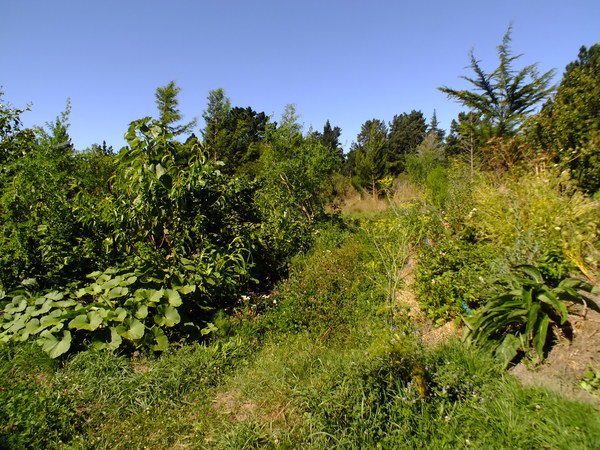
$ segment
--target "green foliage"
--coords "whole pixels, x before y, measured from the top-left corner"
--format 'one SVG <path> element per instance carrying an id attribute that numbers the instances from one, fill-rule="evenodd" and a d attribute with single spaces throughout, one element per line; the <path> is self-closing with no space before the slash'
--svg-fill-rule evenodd
<path id="1" fill-rule="evenodd" d="M 421 240 L 424 230 L 423 223 L 415 219 L 417 212 L 416 204 L 410 203 L 397 206 L 391 206 L 392 212 L 378 219 L 366 220 L 362 223 L 361 230 L 365 240 L 364 246 L 369 260 L 370 275 L 381 288 L 387 297 L 390 316 L 393 316 L 399 288 L 404 281 L 402 278 L 408 264 L 411 253 L 411 247 Z"/>
<path id="2" fill-rule="evenodd" d="M 514 273 L 497 287 L 504 290 L 471 316 L 465 319 L 468 329 L 465 335 L 466 340 L 480 346 L 488 346 L 505 366 L 509 363 L 522 351 L 531 356 L 534 349 L 539 362 L 543 360 L 545 348 L 551 331 L 550 325 L 563 326 L 569 317 L 565 301 L 585 302 L 584 298 L 578 290 L 591 291 L 591 285 L 573 278 L 565 278 L 555 287 L 547 286 L 538 268 L 528 265 L 515 267 Z"/>
<path id="3" fill-rule="evenodd" d="M 175 136 L 190 132 L 196 125 L 196 119 L 184 125 L 174 125 L 183 118 L 183 117 L 178 108 L 179 101 L 176 97 L 182 89 L 176 86 L 174 81 L 170 81 L 167 85 L 157 88 L 155 95 L 155 100 L 159 113 L 159 118 L 158 120 L 163 126 L 168 127 L 169 131 Z"/>
<path id="4" fill-rule="evenodd" d="M 307 250 L 310 244 L 315 225 L 326 217 L 324 209 L 330 198 L 328 182 L 336 164 L 335 155 L 312 134 L 304 136 L 300 133 L 298 123 L 284 123 L 281 127 L 271 133 L 262 146 L 260 164 L 262 168 L 259 180 L 260 185 L 255 194 L 256 207 L 260 217 L 260 225 L 257 232 L 261 244 L 269 253 L 273 266 L 280 270 L 286 265 L 290 257 L 299 252 Z"/>
<path id="5" fill-rule="evenodd" d="M 582 380 L 580 382 L 579 386 L 586 391 L 593 395 L 598 396 L 600 393 L 600 367 L 595 369 L 591 365 L 585 373 Z"/>
<path id="6" fill-rule="evenodd" d="M 537 104 L 546 99 L 553 89 L 550 84 L 553 74 L 553 70 L 540 75 L 537 71 L 537 64 L 530 64 L 517 71 L 513 67 L 513 63 L 522 55 L 513 55 L 509 45 L 511 40 L 512 25 L 504 35 L 502 43 L 497 47 L 499 62 L 498 66 L 492 73 L 485 73 L 472 51 L 470 55 L 470 67 L 475 73 L 475 78 L 461 77 L 474 86 L 474 91 L 451 89 L 447 87 L 442 87 L 438 89 L 475 112 L 481 113 L 483 119 L 479 133 L 487 138 L 513 136 L 518 130 L 526 118 L 533 110 Z"/>
<path id="7" fill-rule="evenodd" d="M 412 110 L 410 113 L 404 113 L 394 116 L 390 125 L 388 137 L 388 143 L 387 156 L 390 172 L 395 175 L 399 174 L 406 168 L 405 163 L 406 156 L 415 152 L 417 148 L 427 136 L 427 127 L 425 119 L 421 111 Z M 441 143 L 441 138 L 439 134 L 434 133 L 438 138 Z"/>
<path id="8" fill-rule="evenodd" d="M 262 153 L 260 144 L 272 130 L 275 126 L 264 112 L 259 113 L 250 108 L 230 107 L 229 100 L 218 90 L 209 94 L 209 104 L 204 116 L 206 123 L 204 131 L 204 139 L 207 151 L 213 159 L 224 161 L 223 172 L 230 174 L 246 174 L 252 178 L 257 176 L 256 170 L 253 166 Z"/>
<path id="9" fill-rule="evenodd" d="M 88 340 L 94 348 L 115 350 L 126 342 L 135 347 L 144 347 L 156 351 L 165 351 L 170 343 L 164 330 L 179 324 L 181 319 L 178 309 L 183 303 L 182 296 L 196 291 L 196 285 L 181 284 L 179 279 L 161 280 L 139 271 L 131 272 L 118 272 L 112 268 L 102 273 L 98 272 L 89 275 L 91 282 L 80 288 L 64 292 L 54 291 L 43 294 L 33 292 L 26 288 L 13 294 L 9 301 L 4 301 L 1 323 L 0 342 L 22 342 L 33 338 L 51 358 L 57 358 L 70 350 L 73 344 Z M 171 284 L 169 288 L 161 287 Z"/>
<path id="10" fill-rule="evenodd" d="M 487 287 L 485 280 L 489 274 L 489 259 L 493 257 L 492 253 L 486 248 L 463 239 L 443 237 L 438 240 L 433 241 L 429 239 L 425 244 L 420 246 L 418 257 L 419 262 L 415 276 L 417 300 L 429 317 L 442 323 L 446 320 L 480 305 L 483 293 Z M 448 217 L 441 217 L 447 225 Z"/>
<path id="11" fill-rule="evenodd" d="M 384 122 L 375 118 L 364 123 L 357 138 L 357 143 L 352 146 L 355 153 L 355 162 L 353 182 L 358 188 L 367 189 L 374 198 L 378 195 L 377 182 L 386 176 L 387 172 L 387 128 Z"/>
<path id="12" fill-rule="evenodd" d="M 336 171 L 340 171 L 344 159 L 343 150 L 339 141 L 341 133 L 341 128 L 337 127 L 332 128 L 328 119 L 325 125 L 324 124 L 323 132 L 316 132 L 315 136 L 326 148 L 330 150 L 335 158 L 336 162 L 335 167 Z"/>
<path id="13" fill-rule="evenodd" d="M 573 177 L 584 191 L 592 194 L 600 188 L 600 129 L 598 111 L 600 111 L 600 44 L 596 44 L 587 49 L 584 45 L 580 50 L 577 60 L 567 66 L 555 96 L 545 104 L 541 112 L 532 119 L 527 130 L 527 138 L 536 149 L 563 168 L 569 168 Z"/>
<path id="14" fill-rule="evenodd" d="M 430 172 L 435 168 L 439 166 L 443 166 L 445 162 L 444 148 L 435 135 L 430 134 L 416 147 L 415 152 L 406 155 L 405 158 L 406 171 L 412 180 L 417 183 L 425 183 Z"/>
<path id="15" fill-rule="evenodd" d="M 71 273 L 90 266 L 73 256 L 73 248 L 77 246 L 76 234 L 80 223 L 72 216 L 72 201 L 75 194 L 75 184 L 73 178 L 73 149 L 67 134 L 68 110 L 48 125 L 48 131 L 43 129 L 19 131 L 15 127 L 18 121 L 11 125 L 11 132 L 1 141 L 6 159 L 0 173 L 0 250 L 0 285 L 5 289 L 10 289 L 17 285 L 22 279 L 33 276 L 48 284 L 56 280 L 63 280 Z M 6 118 L 13 117 L 13 112 L 6 113 Z"/>
<path id="16" fill-rule="evenodd" d="M 268 320 L 273 322 L 272 328 L 284 331 L 300 331 L 304 330 L 327 337 L 343 330 L 359 319 L 363 314 L 362 310 L 370 303 L 377 304 L 382 300 L 379 291 L 373 285 L 373 281 L 368 277 L 366 268 L 359 263 L 365 259 L 361 247 L 348 242 L 339 248 L 319 250 L 293 266 L 289 279 L 281 284 L 273 299 L 274 306 L 269 313 Z"/>
<path id="17" fill-rule="evenodd" d="M 83 426 L 85 418 L 76 413 L 77 399 L 75 392 L 63 388 L 52 382 L 52 365 L 47 363 L 35 350 L 27 346 L 9 347 L 0 343 L 0 447 L 5 448 L 57 448 L 61 442 L 69 442 Z"/>
<path id="18" fill-rule="evenodd" d="M 537 265 L 558 249 L 562 252 L 562 259 L 575 265 L 592 280 L 596 270 L 597 250 L 593 244 L 599 239 L 598 216 L 600 210 L 595 202 L 576 190 L 570 181 L 567 173 L 558 173 L 552 170 L 548 170 L 535 173 L 517 171 L 510 173 L 501 180 L 494 181 L 493 177 L 481 178 L 473 185 L 473 203 L 474 209 L 465 220 L 465 225 L 472 229 L 479 240 L 491 241 L 502 253 L 519 255 L 513 262 L 519 264 L 525 263 Z"/>

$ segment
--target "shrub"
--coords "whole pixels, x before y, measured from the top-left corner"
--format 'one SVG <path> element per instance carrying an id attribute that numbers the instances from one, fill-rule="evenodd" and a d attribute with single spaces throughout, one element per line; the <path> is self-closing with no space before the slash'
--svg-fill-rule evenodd
<path id="1" fill-rule="evenodd" d="M 274 328 L 283 331 L 296 331 L 307 329 L 311 332 L 329 334 L 353 323 L 360 315 L 365 314 L 363 310 L 371 300 L 376 304 L 382 299 L 372 280 L 368 276 L 363 262 L 363 251 L 362 246 L 354 242 L 345 244 L 338 248 L 318 250 L 301 261 L 296 261 L 291 270 L 289 279 L 281 283 L 272 300 L 274 305 L 267 318 Z"/>
<path id="2" fill-rule="evenodd" d="M 489 259 L 495 257 L 488 248 L 465 240 L 443 236 L 435 242 L 430 242 L 419 247 L 418 264 L 415 278 L 417 299 L 429 317 L 435 320 L 443 321 L 462 313 L 468 313 L 471 308 L 476 308 L 481 304 L 483 292 L 487 287 L 486 279 L 489 275 Z"/>
<path id="3" fill-rule="evenodd" d="M 479 240 L 490 240 L 502 252 L 518 252 L 524 243 L 529 246 L 528 254 L 521 257 L 520 263 L 538 264 L 540 260 L 546 257 L 549 251 L 560 249 L 563 254 L 563 258 L 575 264 L 585 273 L 596 269 L 598 250 L 595 245 L 600 235 L 600 209 L 597 203 L 575 190 L 566 173 L 557 173 L 550 169 L 537 174 L 515 171 L 507 174 L 501 183 L 493 180 L 492 176 L 480 177 L 474 187 L 474 205 L 476 209 L 465 223 L 474 229 Z"/>
<path id="4" fill-rule="evenodd" d="M 577 290 L 591 291 L 591 285 L 579 280 L 571 278 L 564 279 L 555 287 L 547 286 L 539 270 L 532 266 L 525 265 L 516 267 L 512 275 L 499 286 L 503 291 L 491 300 L 471 317 L 466 318 L 465 322 L 468 328 L 465 337 L 467 342 L 490 348 L 505 366 L 521 351 L 529 355 L 535 350 L 538 361 L 543 360 L 551 325 L 562 326 L 567 321 L 568 313 L 564 300 L 585 302 L 584 298 Z"/>

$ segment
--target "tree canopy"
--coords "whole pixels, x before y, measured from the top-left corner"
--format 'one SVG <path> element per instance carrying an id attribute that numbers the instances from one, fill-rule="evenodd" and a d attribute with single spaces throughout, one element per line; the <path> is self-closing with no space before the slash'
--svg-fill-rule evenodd
<path id="1" fill-rule="evenodd" d="M 473 90 L 461 89 L 453 89 L 445 86 L 438 89 L 471 110 L 481 114 L 483 121 L 480 133 L 487 138 L 501 137 L 510 137 L 516 134 L 529 114 L 554 91 L 550 83 L 554 74 L 552 70 L 539 75 L 536 63 L 527 65 L 520 69 L 515 69 L 514 64 L 522 55 L 514 55 L 510 47 L 512 26 L 510 26 L 504 36 L 501 44 L 497 46 L 499 64 L 497 68 L 488 73 L 481 67 L 481 61 L 476 58 L 473 50 L 470 54 L 470 63 L 468 67 L 474 71 L 475 77 L 461 76 L 473 86 Z"/>

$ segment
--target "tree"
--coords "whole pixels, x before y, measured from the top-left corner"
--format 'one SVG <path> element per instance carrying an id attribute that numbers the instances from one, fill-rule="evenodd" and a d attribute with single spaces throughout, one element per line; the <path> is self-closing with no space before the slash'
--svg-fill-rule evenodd
<path id="1" fill-rule="evenodd" d="M 332 152 L 321 143 L 312 132 L 304 136 L 300 133 L 296 114 L 287 114 L 282 125 L 275 129 L 269 128 L 267 138 L 260 144 L 261 150 L 260 162 L 261 168 L 258 177 L 260 187 L 255 196 L 258 207 L 261 212 L 262 223 L 259 230 L 260 241 L 265 248 L 264 260 L 273 259 L 279 264 L 267 263 L 275 268 L 296 252 L 307 249 L 313 235 L 313 225 L 325 215 L 324 206 L 330 199 L 329 178 L 335 169 L 336 161 Z"/>
<path id="2" fill-rule="evenodd" d="M 20 130 L 20 111 L 5 105 L 0 115 L 3 126 L 0 143 L 3 159 L 0 176 L 0 288 L 7 289 L 14 288 L 17 282 L 28 277 L 37 277 L 41 286 L 53 279 L 63 279 L 78 270 L 85 270 L 85 263 L 78 257 L 76 232 L 80 225 L 73 212 L 74 199 L 79 183 L 75 177 L 74 150 L 67 132 L 70 106 L 68 102 L 66 110 L 53 121 L 46 123 L 46 128 L 38 127 L 33 130 Z"/>
<path id="3" fill-rule="evenodd" d="M 329 149 L 335 157 L 338 162 L 337 165 L 338 169 L 341 168 L 341 163 L 342 165 L 344 159 L 343 154 L 343 150 L 339 141 L 341 133 L 341 128 L 337 127 L 332 128 L 329 120 L 327 120 L 322 133 L 318 132 L 315 133 L 316 138 L 323 144 L 325 148 Z"/>
<path id="4" fill-rule="evenodd" d="M 287 104 L 284 109 L 281 118 L 280 128 L 284 134 L 287 134 L 288 139 L 296 138 L 301 134 L 302 130 L 302 125 L 298 121 L 300 117 L 296 110 L 296 106 L 293 104 Z"/>
<path id="5" fill-rule="evenodd" d="M 412 110 L 409 114 L 403 113 L 399 115 L 395 115 L 390 125 L 390 130 L 388 138 L 388 154 L 387 159 L 391 173 L 398 175 L 404 170 L 404 162 L 405 156 L 415 150 L 425 137 L 427 132 L 427 125 L 424 117 L 421 111 Z"/>
<path id="6" fill-rule="evenodd" d="M 532 118 L 528 131 L 528 139 L 535 148 L 548 154 L 552 161 L 570 170 L 574 177 L 585 191 L 592 193 L 600 189 L 600 43 L 589 48 L 581 47 L 577 60 L 568 64 L 555 96 L 546 103 L 540 113 Z"/>
<path id="7" fill-rule="evenodd" d="M 503 37 L 502 43 L 497 48 L 499 60 L 499 66 L 492 72 L 487 74 L 481 66 L 481 61 L 476 58 L 472 50 L 470 54 L 470 67 L 475 73 L 475 78 L 464 76 L 460 77 L 474 85 L 474 90 L 458 90 L 445 87 L 437 88 L 451 98 L 464 105 L 473 111 L 481 114 L 483 128 L 478 131 L 487 139 L 492 138 L 509 138 L 516 135 L 527 116 L 533 112 L 534 108 L 551 94 L 553 88 L 550 84 L 554 71 L 549 71 L 541 75 L 537 72 L 537 64 L 530 64 L 519 70 L 513 69 L 513 63 L 523 55 L 513 55 L 510 47 L 512 24 Z"/>
<path id="8" fill-rule="evenodd" d="M 222 146 L 222 144 L 226 137 L 227 131 L 224 125 L 231 108 L 231 103 L 229 98 L 225 94 L 223 88 L 209 91 L 207 108 L 202 115 L 205 121 L 205 127 L 203 131 L 204 138 L 204 142 L 209 152 L 214 155 L 218 152 L 215 150 Z"/>
<path id="9" fill-rule="evenodd" d="M 427 130 L 427 133 L 436 135 L 437 139 L 441 144 L 444 140 L 445 135 L 445 131 L 439 128 L 439 122 L 438 122 L 436 113 L 435 109 L 434 109 L 430 124 Z"/>
<path id="10" fill-rule="evenodd" d="M 259 159 L 260 155 L 260 148 L 259 143 L 265 138 L 269 124 L 269 117 L 263 112 L 258 113 L 250 107 L 233 107 L 226 115 L 218 133 L 219 138 L 211 145 L 207 145 L 207 149 L 213 159 L 222 161 L 226 164 L 223 168 L 226 173 L 234 174 L 249 164 Z"/>
<path id="11" fill-rule="evenodd" d="M 355 153 L 355 165 L 353 181 L 358 187 L 367 188 L 371 193 L 374 198 L 378 195 L 377 182 L 386 176 L 388 167 L 386 147 L 387 141 L 387 128 L 384 121 L 373 119 L 365 122 L 361 127 L 361 131 L 357 137 L 357 143 L 353 144 L 353 149 Z"/>
<path id="12" fill-rule="evenodd" d="M 479 113 L 471 112 L 468 113 L 462 112 L 458 116 L 458 121 L 453 119 L 451 123 L 450 132 L 445 142 L 445 152 L 447 156 L 454 156 L 462 159 L 466 154 L 469 163 L 471 177 L 472 179 L 477 158 L 480 159 L 479 150 L 483 145 L 482 137 L 478 132 L 481 128 L 481 119 Z"/>
<path id="13" fill-rule="evenodd" d="M 196 125 L 197 122 L 195 118 L 190 122 L 184 125 L 174 125 L 178 122 L 182 120 L 183 116 L 178 108 L 179 100 L 178 102 L 177 96 L 182 89 L 176 86 L 174 81 L 171 81 L 165 86 L 157 88 L 155 95 L 155 102 L 159 111 L 159 121 L 165 125 L 174 136 L 190 132 Z"/>

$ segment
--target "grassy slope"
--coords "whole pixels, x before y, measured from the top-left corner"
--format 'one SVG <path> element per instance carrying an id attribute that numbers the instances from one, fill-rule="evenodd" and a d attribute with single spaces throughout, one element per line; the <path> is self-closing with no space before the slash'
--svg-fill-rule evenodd
<path id="1" fill-rule="evenodd" d="M 272 297 L 243 306 L 229 319 L 223 319 L 220 328 L 228 331 L 208 345 L 186 345 L 157 357 L 140 355 L 133 358 L 119 357 L 106 353 L 82 352 L 59 366 L 31 347 L 2 348 L 0 427 L 0 447 L 58 448 L 375 448 L 597 448 L 600 438 L 600 411 L 540 389 L 524 388 L 486 356 L 453 341 L 442 348 L 426 348 L 406 314 L 388 303 L 372 238 L 360 230 L 342 235 L 335 230 L 324 235 L 312 254 L 298 260 L 290 280 Z"/>

